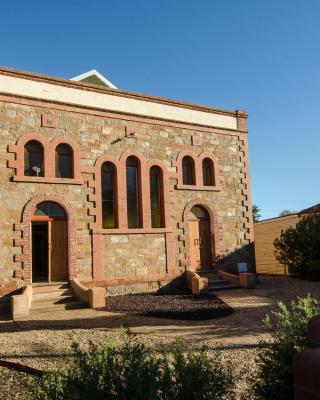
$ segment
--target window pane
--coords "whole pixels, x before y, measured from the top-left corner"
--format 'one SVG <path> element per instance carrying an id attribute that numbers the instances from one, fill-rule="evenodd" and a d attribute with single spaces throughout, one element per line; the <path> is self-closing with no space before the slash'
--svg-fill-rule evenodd
<path id="1" fill-rule="evenodd" d="M 195 217 L 202 219 L 209 219 L 209 216 L 207 211 L 202 207 L 198 206 L 193 206 L 195 207 L 192 207 L 191 211 Z"/>
<path id="2" fill-rule="evenodd" d="M 115 198 L 115 168 L 113 164 L 109 162 L 107 162 L 102 165 L 101 176 L 101 184 L 102 206 L 102 227 L 105 229 L 116 228 Z"/>
<path id="3" fill-rule="evenodd" d="M 193 185 L 195 184 L 195 180 L 194 161 L 190 158 L 192 157 L 185 156 L 182 161 L 183 177 L 183 184 L 188 185 Z"/>
<path id="4" fill-rule="evenodd" d="M 58 217 L 66 217 L 65 212 L 58 204 L 50 202 L 45 202 L 37 205 L 34 215 L 39 216 Z"/>
<path id="5" fill-rule="evenodd" d="M 150 170 L 150 190 L 151 212 L 151 220 L 153 228 L 158 228 L 163 226 L 162 215 L 163 215 L 162 210 L 162 202 L 161 179 L 161 171 L 159 167 L 154 166 Z"/>
<path id="6" fill-rule="evenodd" d="M 73 160 L 72 151 L 69 145 L 62 144 L 56 147 L 56 177 L 67 178 L 72 178 L 73 176 Z"/>
<path id="7" fill-rule="evenodd" d="M 211 160 L 207 158 L 202 161 L 203 184 L 206 186 L 213 186 L 214 184 L 214 166 L 212 160 Z"/>
<path id="8" fill-rule="evenodd" d="M 139 203 L 139 197 L 138 192 L 139 194 L 138 181 L 138 160 L 134 157 L 128 157 L 126 164 L 126 177 L 127 199 L 127 206 L 128 228 L 140 228 Z"/>
<path id="9" fill-rule="evenodd" d="M 44 176 L 43 155 L 43 150 L 42 146 L 39 142 L 35 141 L 30 141 L 25 145 L 24 154 L 25 159 L 24 164 L 24 174 L 27 176 Z"/>

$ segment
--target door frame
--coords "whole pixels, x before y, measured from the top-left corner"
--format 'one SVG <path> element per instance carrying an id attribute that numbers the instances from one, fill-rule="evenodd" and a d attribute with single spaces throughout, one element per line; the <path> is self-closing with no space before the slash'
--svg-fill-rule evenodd
<path id="1" fill-rule="evenodd" d="M 190 201 L 185 207 L 183 214 L 183 220 L 182 227 L 184 230 L 184 248 L 185 266 L 186 270 L 193 270 L 191 263 L 190 242 L 188 222 L 190 220 L 195 220 L 195 216 L 191 213 L 191 209 L 195 206 L 203 207 L 208 213 L 210 221 L 211 242 L 212 262 L 214 262 L 219 259 L 222 255 L 224 250 L 223 247 L 223 235 L 222 224 L 220 221 L 220 219 L 212 207 L 212 203 L 200 199 L 196 199 Z"/>
<path id="2" fill-rule="evenodd" d="M 31 219 L 31 224 L 34 222 L 47 222 L 48 226 L 48 283 L 52 282 L 51 277 L 52 265 L 52 261 L 50 253 L 51 252 L 52 242 L 52 237 L 51 239 L 52 233 L 51 227 L 53 221 L 65 221 L 67 225 L 67 231 L 68 229 L 68 217 L 64 208 L 59 204 L 58 204 L 60 208 L 62 208 L 65 214 L 66 215 L 62 217 L 54 216 L 42 216 L 33 215 Z M 67 246 L 67 275 L 69 279 L 69 274 L 68 245 L 69 240 L 67 238 L 66 248 Z M 50 201 L 47 201 L 39 203 L 36 205 L 43 203 L 53 203 L 57 204 L 56 202 Z M 31 248 L 31 257 L 32 259 L 32 246 Z M 31 247 L 32 245 L 32 237 L 31 238 Z M 32 260 L 31 261 L 32 268 L 33 267 Z M 31 234 L 32 235 L 32 231 Z"/>
<path id="3" fill-rule="evenodd" d="M 45 202 L 52 202 L 63 208 L 67 216 L 68 228 L 68 279 L 77 278 L 78 276 L 78 266 L 77 260 L 82 257 L 81 248 L 79 247 L 81 244 L 77 237 L 77 229 L 81 229 L 78 223 L 78 217 L 71 203 L 66 201 L 64 197 L 60 195 L 51 194 L 49 195 L 46 194 L 42 195 L 38 195 L 28 201 L 23 210 L 21 222 L 14 225 L 14 230 L 20 232 L 22 238 L 15 240 L 14 245 L 15 247 L 20 249 L 14 260 L 17 264 L 14 272 L 14 276 L 23 280 L 25 284 L 32 284 L 32 271 L 31 222 L 38 204 Z"/>

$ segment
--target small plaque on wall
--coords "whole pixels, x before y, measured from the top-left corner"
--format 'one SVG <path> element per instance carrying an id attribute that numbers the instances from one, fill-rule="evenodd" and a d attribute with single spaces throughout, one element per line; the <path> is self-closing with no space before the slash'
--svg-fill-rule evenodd
<path id="1" fill-rule="evenodd" d="M 192 145 L 195 146 L 201 146 L 202 144 L 202 139 L 200 135 L 194 134 L 196 135 L 192 135 Z"/>
<path id="2" fill-rule="evenodd" d="M 55 128 L 57 127 L 57 119 L 55 115 L 48 115 L 42 114 L 41 118 L 42 124 L 41 122 L 42 127 Z"/>

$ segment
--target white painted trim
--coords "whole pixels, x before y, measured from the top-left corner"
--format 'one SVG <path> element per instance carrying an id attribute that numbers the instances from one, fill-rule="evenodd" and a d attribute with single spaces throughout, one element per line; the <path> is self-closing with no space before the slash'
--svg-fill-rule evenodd
<path id="1" fill-rule="evenodd" d="M 0 93 L 20 96 L 48 101 L 52 101 L 64 104 L 80 106 L 97 109 L 166 120 L 182 122 L 197 125 L 230 129 L 237 130 L 237 120 L 236 116 L 226 115 L 215 113 L 214 111 L 189 109 L 176 105 L 163 104 L 149 100 L 128 98 L 120 94 L 114 95 L 110 93 L 104 93 L 68 87 L 56 83 L 54 84 L 0 74 Z"/>
<path id="2" fill-rule="evenodd" d="M 117 87 L 111 82 L 104 77 L 104 76 L 94 69 L 92 69 L 92 70 L 76 76 L 70 79 L 70 80 L 79 82 L 80 81 L 91 76 L 95 76 L 99 79 L 109 87 L 115 89 L 117 89 Z"/>

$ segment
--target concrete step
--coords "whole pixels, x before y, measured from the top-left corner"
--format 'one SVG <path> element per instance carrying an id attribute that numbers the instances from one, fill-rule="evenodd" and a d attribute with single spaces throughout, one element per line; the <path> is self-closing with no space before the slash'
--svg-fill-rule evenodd
<path id="1" fill-rule="evenodd" d="M 217 275 L 217 271 L 215 270 L 196 270 L 198 271 L 194 271 L 199 275 L 201 276 L 203 275 L 212 274 Z"/>
<path id="2" fill-rule="evenodd" d="M 226 284 L 214 286 L 208 286 L 208 291 L 209 293 L 221 290 L 228 290 L 240 288 L 240 286 L 239 285 L 235 285 L 228 283 L 230 284 Z"/>
<path id="3" fill-rule="evenodd" d="M 68 282 L 61 282 L 57 283 L 47 284 L 49 283 L 43 284 L 33 284 L 32 286 L 33 290 L 33 294 L 40 293 L 55 292 L 53 291 L 66 290 L 70 288 L 70 287 Z"/>
<path id="4" fill-rule="evenodd" d="M 31 308 L 31 309 L 35 309 L 51 307 L 51 306 L 56 305 L 71 303 L 71 302 L 78 301 L 74 296 L 64 296 L 66 297 L 61 297 L 50 299 L 42 299 L 34 301 L 32 299 Z"/>
<path id="5" fill-rule="evenodd" d="M 54 304 L 50 306 L 47 305 L 42 308 L 31 308 L 30 312 L 31 316 L 39 313 L 48 313 L 58 311 L 88 308 L 88 304 L 77 300 L 75 301 L 62 304 Z"/>
<path id="6" fill-rule="evenodd" d="M 230 282 L 226 280 L 220 279 L 220 280 L 208 282 L 208 286 L 210 287 L 214 287 L 224 285 L 228 285 L 232 284 Z"/>
<path id="7" fill-rule="evenodd" d="M 68 290 L 63 289 L 59 289 L 61 290 L 46 292 L 38 293 L 34 293 L 32 299 L 32 301 L 36 301 L 51 300 L 58 299 L 70 296 L 73 296 L 73 293 L 71 289 L 66 289 Z"/>

